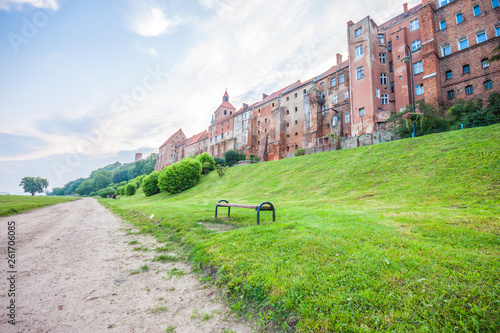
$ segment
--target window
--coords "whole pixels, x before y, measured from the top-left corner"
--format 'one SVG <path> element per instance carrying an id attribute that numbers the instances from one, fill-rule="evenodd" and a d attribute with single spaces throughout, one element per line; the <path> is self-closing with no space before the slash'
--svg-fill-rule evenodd
<path id="1" fill-rule="evenodd" d="M 362 116 L 360 117 L 365 116 L 365 108 L 360 108 L 359 111 L 359 115 Z"/>
<path id="2" fill-rule="evenodd" d="M 447 21 L 443 20 L 441 21 L 440 22 L 440 30 L 445 30 L 446 28 L 446 22 Z"/>
<path id="3" fill-rule="evenodd" d="M 466 74 L 470 73 L 470 66 L 467 64 L 463 66 L 463 74 Z"/>
<path id="4" fill-rule="evenodd" d="M 333 101 L 334 103 L 338 103 L 338 95 L 334 95 Z"/>
<path id="5" fill-rule="evenodd" d="M 295 92 L 294 97 L 297 98 L 297 93 L 296 94 Z M 259 110 L 259 112 L 260 112 L 260 111 Z"/>
<path id="6" fill-rule="evenodd" d="M 382 85 L 387 85 L 387 74 L 383 73 L 381 74 L 380 75 L 380 81 Z"/>
<path id="7" fill-rule="evenodd" d="M 295 120 L 295 125 L 299 124 L 298 123 L 298 120 Z"/>
<path id="8" fill-rule="evenodd" d="M 286 110 L 286 114 L 289 115 L 289 110 Z"/>
<path id="9" fill-rule="evenodd" d="M 336 78 L 332 78 L 331 82 L 331 86 L 333 87 L 337 85 Z"/>
<path id="10" fill-rule="evenodd" d="M 364 77 L 364 66 L 360 66 L 362 67 L 358 67 L 356 71 L 357 75 L 357 80 L 358 80 Z"/>
<path id="11" fill-rule="evenodd" d="M 424 94 L 424 88 L 423 84 L 420 84 L 415 86 L 416 92 L 415 92 L 417 96 L 420 95 Z"/>
<path id="12" fill-rule="evenodd" d="M 389 64 L 389 72 L 393 72 L 393 61 L 390 61 Z"/>
<path id="13" fill-rule="evenodd" d="M 469 85 L 470 86 L 466 86 L 465 89 L 466 95 L 469 95 L 473 93 L 473 86 Z"/>
<path id="14" fill-rule="evenodd" d="M 345 123 L 349 123 L 349 112 L 345 112 Z"/>
<path id="15" fill-rule="evenodd" d="M 488 68 L 490 66 L 489 59 L 484 59 L 480 62 L 482 63 L 482 68 Z"/>
<path id="16" fill-rule="evenodd" d="M 295 107 L 295 112 L 299 111 L 298 110 L 298 107 Z"/>
<path id="17" fill-rule="evenodd" d="M 378 43 L 381 44 L 385 44 L 385 41 L 384 34 L 378 34 Z"/>
<path id="18" fill-rule="evenodd" d="M 325 91 L 322 91 L 320 96 L 321 96 L 322 99 L 326 98 L 325 97 Z"/>
<path id="19" fill-rule="evenodd" d="M 417 19 L 410 21 L 410 31 L 413 31 L 419 28 L 419 20 Z"/>
<path id="20" fill-rule="evenodd" d="M 442 56 L 446 56 L 450 54 L 451 54 L 451 49 L 450 44 L 445 44 L 441 46 L 441 50 Z"/>
<path id="21" fill-rule="evenodd" d="M 476 40 L 478 44 L 487 40 L 486 31 L 484 30 L 482 30 L 476 33 Z"/>
<path id="22" fill-rule="evenodd" d="M 381 95 L 380 97 L 380 89 L 377 88 L 376 91 L 376 98 L 380 99 Z"/>
<path id="23" fill-rule="evenodd" d="M 382 94 L 382 98 L 381 100 L 383 105 L 385 105 L 389 104 L 389 95 L 387 94 Z"/>
<path id="24" fill-rule="evenodd" d="M 321 81 L 320 86 L 324 86 L 324 82 L 322 82 Z M 307 90 L 304 90 L 304 94 L 305 92 Z"/>
<path id="25" fill-rule="evenodd" d="M 451 70 L 447 71 L 446 72 L 446 79 L 448 80 L 453 78 L 453 75 Z"/>
<path id="26" fill-rule="evenodd" d="M 462 13 L 457 13 L 456 16 L 456 23 L 459 24 L 463 22 L 463 18 Z"/>
<path id="27" fill-rule="evenodd" d="M 304 88 L 303 93 L 306 94 L 307 90 L 305 89 Z"/>
<path id="28" fill-rule="evenodd" d="M 391 82 L 390 85 L 390 93 L 394 93 L 395 91 L 395 89 L 394 82 Z"/>
<path id="29" fill-rule="evenodd" d="M 486 81 L 484 83 L 485 90 L 487 90 L 492 89 L 493 85 L 492 81 L 490 80 Z"/>
<path id="30" fill-rule="evenodd" d="M 361 27 L 355 30 L 355 37 L 357 37 L 361 35 L 362 33 L 362 27 Z"/>
<path id="31" fill-rule="evenodd" d="M 440 2 L 440 6 L 446 5 L 447 4 L 453 1 L 454 0 L 441 0 Z"/>
<path id="32" fill-rule="evenodd" d="M 345 91 L 344 94 L 344 98 L 347 99 L 348 99 L 349 95 L 348 91 Z"/>
<path id="33" fill-rule="evenodd" d="M 323 105 L 322 108 L 322 115 L 325 115 L 326 111 L 326 105 Z"/>
<path id="34" fill-rule="evenodd" d="M 417 62 L 413 64 L 414 68 L 414 75 L 415 75 L 419 74 L 423 72 L 423 66 L 422 61 L 418 61 L 420 62 Z"/>
<path id="35" fill-rule="evenodd" d="M 344 83 L 344 74 L 341 74 L 339 77 L 339 84 L 342 83 Z"/>
<path id="36" fill-rule="evenodd" d="M 289 123 L 286 123 L 286 127 L 289 127 Z"/>
<path id="37" fill-rule="evenodd" d="M 379 56 L 379 60 L 380 64 L 385 64 L 387 59 L 386 57 L 386 53 L 380 53 Z"/>
<path id="38" fill-rule="evenodd" d="M 500 24 L 499 24 L 495 26 L 496 36 L 500 36 Z"/>
<path id="39" fill-rule="evenodd" d="M 458 39 L 458 46 L 459 50 L 462 50 L 469 47 L 468 38 L 466 37 L 462 37 Z"/>
<path id="40" fill-rule="evenodd" d="M 481 14 L 481 10 L 479 5 L 475 5 L 473 8 L 473 12 L 474 16 L 477 16 Z"/>
<path id="41" fill-rule="evenodd" d="M 414 52 L 418 50 L 420 50 L 421 46 L 421 40 L 419 39 L 412 42 L 412 51 Z"/>
<path id="42" fill-rule="evenodd" d="M 390 40 L 388 43 L 388 47 L 387 45 L 388 52 L 392 52 L 392 43 Z"/>
<path id="43" fill-rule="evenodd" d="M 492 7 L 495 8 L 499 7 L 500 5 L 500 1 L 498 0 L 492 0 Z"/>
<path id="44" fill-rule="evenodd" d="M 454 90 L 450 90 L 449 92 L 448 90 L 448 99 L 450 100 L 454 98 L 455 98 L 455 92 Z"/>
<path id="45" fill-rule="evenodd" d="M 359 57 L 363 55 L 363 46 L 361 45 L 357 47 L 356 46 L 355 51 L 356 57 Z"/>
<path id="46" fill-rule="evenodd" d="M 286 100 L 289 101 L 289 96 L 288 97 L 287 95 Z"/>
<path id="47" fill-rule="evenodd" d="M 227 113 L 226 109 L 225 111 L 224 109 L 224 115 L 228 114 Z"/>

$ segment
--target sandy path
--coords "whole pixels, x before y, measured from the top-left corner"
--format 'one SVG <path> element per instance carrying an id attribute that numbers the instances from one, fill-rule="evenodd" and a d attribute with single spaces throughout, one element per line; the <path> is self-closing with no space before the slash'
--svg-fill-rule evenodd
<path id="1" fill-rule="evenodd" d="M 233 316 L 228 315 L 228 308 L 217 300 L 216 296 L 192 274 L 190 266 L 183 262 L 169 263 L 152 262 L 148 260 L 159 254 L 155 252 L 136 251 L 133 247 L 145 247 L 152 249 L 161 246 L 151 236 L 131 234 L 127 232 L 131 225 L 114 216 L 94 199 L 83 199 L 0 219 L 0 287 L 0 332 L 164 332 L 175 328 L 173 332 L 253 332 L 247 325 L 235 321 Z M 10 300 L 7 296 L 9 285 L 7 278 L 7 221 L 16 221 L 16 269 L 18 273 L 16 281 L 16 326 L 8 324 L 7 308 Z M 150 270 L 145 272 L 139 268 L 146 264 Z M 134 240 L 139 241 L 137 245 L 127 244 Z M 130 274 L 134 270 L 140 270 L 138 274 Z"/>

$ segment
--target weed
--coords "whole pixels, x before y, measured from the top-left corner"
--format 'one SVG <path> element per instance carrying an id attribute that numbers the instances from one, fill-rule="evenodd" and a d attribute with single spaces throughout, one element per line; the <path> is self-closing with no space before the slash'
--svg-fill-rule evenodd
<path id="1" fill-rule="evenodd" d="M 158 308 L 150 309 L 150 312 L 154 314 L 158 314 L 163 313 L 168 311 L 168 308 L 166 307 L 156 307 Z"/>
<path id="2" fill-rule="evenodd" d="M 166 332 L 174 332 L 174 331 L 176 327 L 172 326 L 168 326 L 166 330 Z"/>
<path id="3" fill-rule="evenodd" d="M 149 271 L 150 267 L 146 264 L 140 267 L 140 268 L 142 272 L 146 272 Z"/>
<path id="4" fill-rule="evenodd" d="M 137 240 L 132 240 L 134 241 L 131 241 L 127 244 L 131 245 L 135 245 L 139 243 Z M 134 249 L 135 251 L 135 248 Z"/>
<path id="5" fill-rule="evenodd" d="M 139 274 L 140 272 L 140 270 L 131 270 L 130 272 L 130 276 L 131 275 Z"/>
<path id="6" fill-rule="evenodd" d="M 160 262 L 164 263 L 169 262 L 176 262 L 178 259 L 176 257 L 169 255 L 163 254 L 158 256 L 157 256 L 152 260 L 155 262 Z"/>

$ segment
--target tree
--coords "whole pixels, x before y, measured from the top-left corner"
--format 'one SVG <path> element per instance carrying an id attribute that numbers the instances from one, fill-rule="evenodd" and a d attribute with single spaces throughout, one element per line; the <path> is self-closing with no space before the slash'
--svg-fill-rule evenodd
<path id="1" fill-rule="evenodd" d="M 112 183 L 112 172 L 107 170 L 103 170 L 94 174 L 93 179 L 93 184 L 95 193 L 96 192 L 107 187 L 108 187 L 108 185 Z"/>
<path id="2" fill-rule="evenodd" d="M 235 151 L 233 150 L 229 150 L 224 153 L 226 163 L 228 166 L 232 166 L 240 161 L 245 159 L 245 157 L 243 154 L 239 154 Z"/>
<path id="3" fill-rule="evenodd" d="M 43 193 L 45 189 L 49 186 L 48 180 L 38 177 L 24 177 L 21 182 L 19 186 L 22 186 L 25 192 L 29 194 L 30 192 L 33 197 L 37 192 L 39 193 Z"/>
<path id="4" fill-rule="evenodd" d="M 94 185 L 92 180 L 87 180 L 83 182 L 82 182 L 75 191 L 78 194 L 82 196 L 88 195 L 92 192 L 94 191 Z"/>
<path id="5" fill-rule="evenodd" d="M 492 55 L 489 60 L 492 62 L 500 60 L 500 44 L 494 48 L 492 52 Z"/>

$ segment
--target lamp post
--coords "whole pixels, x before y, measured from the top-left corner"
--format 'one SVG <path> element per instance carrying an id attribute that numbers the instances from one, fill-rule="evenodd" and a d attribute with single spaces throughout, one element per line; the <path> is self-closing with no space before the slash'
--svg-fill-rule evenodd
<path id="1" fill-rule="evenodd" d="M 412 113 L 415 113 L 415 108 L 414 91 L 413 64 L 411 47 L 410 49 L 409 45 L 405 44 L 405 55 L 403 59 L 401 61 L 406 64 L 406 63 L 410 62 L 410 66 L 411 86 L 411 91 L 412 109 Z M 413 125 L 413 130 L 412 137 L 416 137 L 416 123 L 414 120 Z M 407 50 L 408 48 L 409 55 L 407 55 Z"/>

